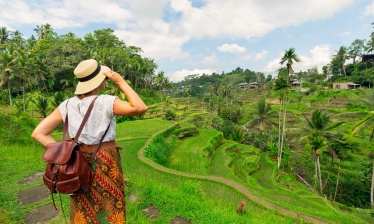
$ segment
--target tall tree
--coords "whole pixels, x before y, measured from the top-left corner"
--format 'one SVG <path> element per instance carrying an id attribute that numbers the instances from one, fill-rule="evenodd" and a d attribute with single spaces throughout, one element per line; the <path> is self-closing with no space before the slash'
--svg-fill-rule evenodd
<path id="1" fill-rule="evenodd" d="M 323 147 L 335 142 L 340 143 L 344 143 L 336 134 L 331 131 L 344 123 L 345 122 L 340 122 L 336 124 L 329 126 L 330 122 L 330 117 L 326 111 L 316 109 L 312 114 L 311 120 L 304 115 L 305 121 L 305 125 L 301 132 L 303 136 L 302 138 L 307 138 L 308 142 L 312 147 L 312 153 L 314 161 L 315 166 L 316 178 L 319 182 L 319 188 L 321 195 L 323 190 L 322 183 L 322 179 L 320 165 L 320 159 L 321 151 Z"/>
<path id="2" fill-rule="evenodd" d="M 11 43 L 9 47 L 6 51 L 1 52 L 0 63 L 0 87 L 5 87 L 3 86 L 7 85 L 9 96 L 9 101 L 11 107 L 13 105 L 11 91 L 11 81 L 14 70 L 14 65 L 16 62 L 16 60 L 14 56 L 14 45 Z"/>
<path id="3" fill-rule="evenodd" d="M 34 27 L 34 30 L 37 34 L 39 40 L 43 39 L 47 36 L 45 35 L 50 35 L 54 33 L 53 30 L 52 26 L 48 23 L 47 24 L 41 25 L 37 25 L 35 29 Z"/>
<path id="4" fill-rule="evenodd" d="M 366 90 L 362 90 L 362 89 L 358 91 L 360 91 L 364 94 L 362 98 L 360 98 L 361 102 L 362 102 L 366 105 L 369 110 L 367 118 L 362 121 L 355 126 L 352 131 L 353 136 L 354 135 L 358 133 L 362 133 L 365 129 L 370 128 L 371 130 L 372 128 L 370 138 L 369 136 L 370 141 L 372 141 L 374 137 L 374 92 L 372 89 Z M 372 178 L 371 185 L 371 191 L 370 202 L 373 209 L 374 207 L 374 161 L 373 163 L 372 175 L 371 180 Z"/>
<path id="5" fill-rule="evenodd" d="M 343 70 L 344 77 L 345 75 L 346 77 L 345 65 L 346 59 L 350 58 L 348 56 L 348 48 L 344 46 L 341 46 L 334 56 L 334 58 L 336 58 L 340 63 L 340 65 Z"/>
<path id="6" fill-rule="evenodd" d="M 269 128 L 277 124 L 272 120 L 274 117 L 275 111 L 271 111 L 271 105 L 266 103 L 265 98 L 260 98 L 255 106 L 255 108 L 251 113 L 252 118 L 248 123 L 249 126 L 252 127 L 258 126 L 260 131 L 264 131 L 268 126 Z"/>
<path id="7" fill-rule="evenodd" d="M 26 41 L 23 37 L 23 34 L 19 31 L 15 30 L 17 31 L 11 32 L 11 36 L 10 41 L 16 44 L 17 47 L 22 48 L 26 47 Z"/>
<path id="8" fill-rule="evenodd" d="M 294 73 L 292 66 L 294 63 L 295 62 L 299 62 L 301 61 L 299 57 L 295 52 L 295 49 L 293 48 L 289 48 L 291 49 L 285 50 L 283 57 L 281 59 L 280 63 L 282 66 L 285 62 L 286 64 L 286 65 L 288 73 L 289 76 Z"/>
<path id="9" fill-rule="evenodd" d="M 362 133 L 365 129 L 370 128 L 371 130 L 372 128 L 370 138 L 369 136 L 370 141 L 372 141 L 374 137 L 374 91 L 372 90 L 366 90 L 360 89 L 359 91 L 363 93 L 363 94 L 362 98 L 358 98 L 362 103 L 366 105 L 366 106 L 369 110 L 367 118 L 363 120 L 359 123 L 353 128 L 352 133 L 354 135 L 358 133 Z"/>
<path id="10" fill-rule="evenodd" d="M 284 143 L 286 136 L 286 121 L 287 107 L 288 95 L 290 86 L 288 81 L 282 75 L 278 75 L 278 78 L 275 83 L 275 87 L 274 89 L 279 95 L 280 104 L 281 104 L 279 108 L 278 131 L 278 173 L 281 166 L 282 159 L 283 153 Z"/>
<path id="11" fill-rule="evenodd" d="M 34 27 L 34 31 L 37 33 L 38 39 L 43 39 L 45 34 L 44 27 L 44 25 L 37 25 L 35 29 Z"/>
<path id="12" fill-rule="evenodd" d="M 374 32 L 372 32 L 370 36 L 368 41 L 367 41 L 365 46 L 364 47 L 364 48 L 367 53 L 372 53 L 370 52 L 374 51 Z M 371 23 L 371 25 L 374 25 L 374 23 Z"/>
<path id="13" fill-rule="evenodd" d="M 21 85 L 23 102 L 23 111 L 26 111 L 26 93 L 27 85 L 30 84 L 34 84 L 36 81 L 35 77 L 33 76 L 31 71 L 34 66 L 33 59 L 29 57 L 29 53 L 24 51 L 20 49 L 20 50 L 17 51 L 17 71 L 15 75 L 15 77 L 21 81 Z"/>
<path id="14" fill-rule="evenodd" d="M 0 43 L 1 45 L 4 44 L 8 41 L 9 37 L 9 32 L 7 28 L 5 27 L 1 27 L 0 30 Z"/>
<path id="15" fill-rule="evenodd" d="M 355 39 L 351 44 L 348 49 L 348 57 L 353 59 L 353 64 L 357 63 L 356 62 L 356 58 L 358 57 L 362 57 L 363 51 L 364 49 L 365 41 L 360 39 Z"/>
<path id="16" fill-rule="evenodd" d="M 228 103 L 228 99 L 231 93 L 231 88 L 229 83 L 224 83 L 226 84 L 221 85 L 218 90 L 218 93 L 225 98 L 227 108 L 229 106 Z"/>

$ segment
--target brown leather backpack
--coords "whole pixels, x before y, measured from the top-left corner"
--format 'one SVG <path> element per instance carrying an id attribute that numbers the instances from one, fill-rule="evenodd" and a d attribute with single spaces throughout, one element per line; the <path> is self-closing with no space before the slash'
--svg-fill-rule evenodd
<path id="1" fill-rule="evenodd" d="M 48 144 L 42 158 L 44 161 L 48 163 L 43 178 L 44 183 L 52 194 L 53 203 L 54 203 L 53 194 L 58 192 L 64 194 L 78 194 L 87 192 L 91 184 L 93 176 L 93 172 L 91 169 L 91 165 L 96 153 L 100 147 L 102 141 L 108 131 L 109 127 L 101 138 L 100 142 L 94 152 L 92 153 L 90 162 L 85 159 L 79 148 L 78 139 L 85 124 L 89 117 L 97 97 L 91 102 L 91 103 L 81 124 L 74 139 L 68 138 L 68 113 L 67 111 L 64 125 L 63 140 L 62 142 L 57 142 Z"/>

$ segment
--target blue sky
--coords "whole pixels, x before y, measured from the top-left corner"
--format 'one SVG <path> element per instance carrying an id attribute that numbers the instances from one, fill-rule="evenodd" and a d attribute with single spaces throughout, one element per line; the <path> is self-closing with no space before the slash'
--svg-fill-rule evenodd
<path id="1" fill-rule="evenodd" d="M 142 47 L 143 56 L 153 58 L 158 65 L 157 71 L 163 71 L 170 80 L 176 82 L 184 79 L 186 75 L 193 74 L 230 72 L 238 67 L 273 75 L 281 66 L 278 62 L 286 49 L 295 48 L 302 61 L 294 65 L 294 71 L 306 70 L 315 66 L 321 71 L 322 66 L 327 64 L 340 46 L 348 46 L 356 39 L 367 39 L 374 29 L 371 24 L 374 20 L 374 0 L 183 0 L 29 0 L 0 0 L 0 26 L 4 26 L 11 30 L 18 30 L 28 37 L 36 33 L 32 30 L 38 25 L 49 23 L 58 34 L 64 34 L 70 31 L 81 37 L 97 29 L 112 28 L 117 36 L 127 44 Z"/>

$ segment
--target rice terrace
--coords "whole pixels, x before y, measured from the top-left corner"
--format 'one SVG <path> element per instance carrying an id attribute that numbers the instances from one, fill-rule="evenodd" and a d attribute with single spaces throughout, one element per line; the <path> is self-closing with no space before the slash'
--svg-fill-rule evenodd
<path id="1" fill-rule="evenodd" d="M 55 211 L 41 177 L 46 165 L 42 160 L 43 147 L 29 137 L 37 124 L 65 99 L 73 96 L 75 79 L 72 72 L 75 62 L 85 58 L 92 57 L 122 74 L 148 106 L 149 110 L 141 116 L 116 118 L 116 143 L 121 149 L 121 163 L 125 178 L 126 210 L 127 223 L 200 223 L 205 224 L 232 223 L 374 223 L 374 169 L 373 165 L 374 153 L 374 92 L 372 87 L 374 76 L 374 55 L 367 51 L 351 63 L 347 61 L 348 49 L 352 52 L 357 43 L 340 49 L 321 73 L 315 66 L 305 71 L 294 72 L 292 66 L 300 61 L 295 48 L 285 50 L 277 77 L 239 67 L 229 72 L 198 75 L 192 74 L 179 83 L 170 82 L 163 72 L 154 73 L 157 66 L 153 60 L 141 56 L 138 48 L 126 45 L 116 37 L 111 29 L 97 30 L 83 38 L 78 38 L 74 34 L 58 35 L 46 23 L 44 36 L 27 40 L 15 38 L 15 34 L 1 42 L 0 48 L 2 53 L 0 60 L 1 81 L 0 104 L 0 223 L 66 223 L 69 215 L 69 199 L 68 195 L 54 196 L 59 210 Z M 109 82 L 104 94 L 116 95 L 123 100 L 127 97 Z M 57 141 L 62 139 L 62 125 L 51 134 Z M 118 57 L 106 57 L 109 51 Z M 360 45 L 360 53 L 366 45 Z"/>

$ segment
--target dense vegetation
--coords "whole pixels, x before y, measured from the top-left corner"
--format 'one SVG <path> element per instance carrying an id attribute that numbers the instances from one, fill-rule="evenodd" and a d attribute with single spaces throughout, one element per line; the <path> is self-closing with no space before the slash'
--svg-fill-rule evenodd
<path id="1" fill-rule="evenodd" d="M 36 27 L 37 37 L 24 39 L 19 31 L 11 32 L 2 27 L 0 31 L 0 78 L 1 94 L 0 136 L 2 144 L 16 148 L 21 146 L 38 147 L 29 137 L 36 124 L 61 102 L 73 93 L 75 81 L 73 71 L 75 65 L 85 58 L 93 58 L 121 73 L 139 93 L 150 109 L 143 117 L 117 118 L 117 123 L 145 119 L 150 120 L 159 119 L 175 121 L 180 124 L 171 133 L 156 136 L 144 151 L 146 156 L 165 167 L 189 173 L 202 174 L 221 174 L 228 178 L 242 183 L 267 200 L 291 210 L 306 210 L 315 217 L 320 215 L 308 210 L 311 203 L 305 199 L 300 200 L 301 207 L 288 206 L 286 200 L 296 201 L 302 195 L 325 198 L 341 209 L 352 211 L 352 207 L 369 208 L 373 206 L 374 154 L 374 126 L 374 92 L 372 88 L 374 73 L 374 63 L 360 61 L 362 51 L 369 53 L 374 49 L 374 33 L 370 34 L 369 41 L 356 40 L 348 47 L 343 46 L 337 50 L 330 63 L 319 73 L 316 67 L 304 72 L 294 73 L 292 66 L 300 60 L 294 48 L 286 50 L 280 62 L 284 67 L 278 71 L 277 79 L 259 72 L 239 68 L 227 73 L 207 75 L 189 75 L 180 83 L 170 83 L 162 71 L 155 76 L 154 71 L 157 66 L 152 59 L 141 57 L 141 48 L 127 45 L 116 37 L 111 29 L 97 30 L 80 39 L 72 33 L 57 36 L 50 24 Z M 137 179 L 129 189 L 148 195 L 146 201 L 161 193 L 166 196 L 158 199 L 167 202 L 191 191 L 199 192 L 211 183 L 199 182 L 188 182 L 182 178 L 182 190 L 170 193 L 170 186 L 158 187 L 154 179 L 145 190 L 143 180 Z M 344 82 L 351 81 L 361 85 L 361 90 L 331 90 L 333 82 Z M 138 148 L 145 142 L 144 129 L 136 133 L 130 133 L 139 141 Z M 106 92 L 126 99 L 115 87 L 109 84 Z M 252 82 L 259 84 L 257 88 L 241 89 L 237 85 Z M 128 133 L 122 133 L 118 130 L 119 141 L 126 145 Z M 276 201 L 277 188 L 284 189 L 284 199 Z M 199 201 L 193 198 L 199 206 L 210 206 L 213 201 Z M 189 133 L 196 137 L 180 141 L 181 136 Z M 217 161 L 231 161 L 225 166 L 217 166 Z M 130 207 L 129 213 L 139 214 L 136 207 Z M 338 214 L 325 213 L 323 218 L 328 219 Z M 301 184 L 307 186 L 311 191 L 302 190 Z M 292 80 L 297 80 L 300 85 L 292 86 Z M 260 180 L 263 175 L 268 175 L 269 180 Z M 300 194 L 289 193 L 297 188 Z M 187 158 L 191 158 L 188 163 L 180 162 Z M 352 217 L 343 217 L 348 223 Z M 231 207 L 237 202 L 229 201 Z M 234 216 L 226 220 L 237 220 Z M 353 63 L 346 63 L 350 57 Z M 235 193 L 235 199 L 241 198 Z M 171 178 L 165 174 L 164 179 Z M 218 211 L 211 209 L 212 214 Z"/>

